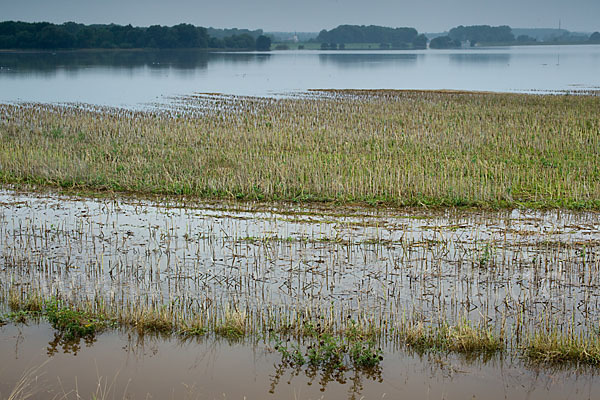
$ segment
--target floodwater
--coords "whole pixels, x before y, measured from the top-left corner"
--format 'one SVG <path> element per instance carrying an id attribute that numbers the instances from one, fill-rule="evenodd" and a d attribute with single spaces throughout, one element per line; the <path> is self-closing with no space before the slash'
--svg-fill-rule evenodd
<path id="1" fill-rule="evenodd" d="M 0 259 L 3 264 L 0 279 L 50 296 L 55 292 L 73 300 L 154 306 L 175 303 L 183 315 L 214 307 L 217 313 L 233 303 L 260 315 L 295 315 L 299 306 L 321 313 L 332 307 L 339 316 L 369 314 L 375 326 L 390 326 L 408 313 L 432 322 L 442 318 L 453 323 L 463 318 L 515 323 L 517 317 L 522 328 L 538 326 L 552 316 L 558 326 L 574 322 L 581 327 L 593 327 L 600 312 L 600 219 L 598 213 L 505 211 L 496 212 L 442 211 L 345 208 L 309 208 L 288 204 L 156 202 L 129 198 L 92 199 L 0 190 Z"/>
<path id="2" fill-rule="evenodd" d="M 348 371 L 342 379 L 330 380 L 319 370 L 313 373 L 305 368 L 299 370 L 282 367 L 277 355 L 265 344 L 231 343 L 223 340 L 205 339 L 187 342 L 149 337 L 141 338 L 121 333 L 103 333 L 93 343 L 83 344 L 78 348 L 63 348 L 54 344 L 52 328 L 43 324 L 30 326 L 7 325 L 0 328 L 0 399 L 7 395 L 25 374 L 33 399 L 76 399 L 80 398 L 119 399 L 409 399 L 525 399 L 536 400 L 595 399 L 600 389 L 600 380 L 594 371 L 567 369 L 538 369 L 525 366 L 517 360 L 468 361 L 461 357 L 440 355 L 423 357 L 403 351 L 391 352 L 383 362 L 380 374 L 372 375 Z"/>
<path id="3" fill-rule="evenodd" d="M 47 324 L 0 326 L 0 390 L 5 396 L 28 368 L 41 366 L 43 384 L 36 386 L 58 395 L 78 393 L 88 397 L 100 387 L 112 391 L 111 398 L 220 398 L 277 399 L 411 398 L 454 399 L 476 398 L 581 399 L 593 398 L 600 388 L 596 370 L 568 366 L 562 370 L 531 367 L 510 352 L 516 337 L 548 325 L 587 332 L 597 327 L 600 310 L 600 214 L 593 212 L 540 211 L 515 210 L 491 212 L 460 210 L 417 210 L 318 205 L 310 207 L 284 203 L 195 202 L 180 198 L 163 200 L 128 197 L 89 198 L 46 192 L 23 192 L 7 188 L 0 191 L 0 295 L 6 300 L 10 291 L 37 292 L 47 296 L 59 295 L 74 302 L 89 301 L 131 309 L 168 305 L 179 315 L 223 315 L 230 307 L 245 310 L 251 318 L 251 332 L 264 332 L 266 320 L 294 320 L 301 313 L 328 314 L 332 325 L 342 326 L 348 315 L 363 319 L 390 334 L 380 339 L 385 358 L 377 372 L 347 371 L 344 380 L 332 380 L 319 371 L 285 368 L 272 343 L 255 335 L 235 344 L 209 334 L 196 341 L 146 337 L 110 331 L 98 335 L 93 343 L 66 346 Z M 436 353 L 420 357 L 404 348 L 388 330 L 406 316 L 433 324 L 438 320 L 484 322 L 496 329 L 507 327 L 509 352 L 488 360 Z"/>
<path id="4" fill-rule="evenodd" d="M 169 103 L 172 97 L 210 92 L 236 95 L 275 96 L 326 88 L 349 89 L 446 89 L 509 92 L 542 92 L 599 90 L 600 86 L 600 45 L 577 46 L 536 46 L 481 48 L 452 50 L 390 51 L 276 51 L 268 53 L 210 53 L 199 51 L 111 51 L 30 54 L 0 52 L 0 102 L 79 102 L 100 105 L 135 107 L 156 103 Z"/>

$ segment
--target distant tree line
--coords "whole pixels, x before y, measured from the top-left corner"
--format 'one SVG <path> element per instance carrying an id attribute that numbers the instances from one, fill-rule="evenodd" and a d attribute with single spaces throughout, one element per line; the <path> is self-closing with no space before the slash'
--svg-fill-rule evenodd
<path id="1" fill-rule="evenodd" d="M 465 41 L 469 41 L 472 47 L 473 46 L 478 43 L 504 43 L 513 42 L 515 39 L 511 27 L 505 25 L 494 27 L 487 25 L 461 26 L 463 25 L 451 29 L 448 35 L 453 40 L 462 42 Z"/>
<path id="2" fill-rule="evenodd" d="M 214 38 L 223 39 L 226 37 L 237 36 L 247 34 L 251 36 L 255 39 L 264 34 L 263 30 L 261 29 L 254 30 L 233 28 L 227 28 L 223 29 L 210 27 L 206 29 L 209 36 Z"/>
<path id="3" fill-rule="evenodd" d="M 461 48 L 461 42 L 453 39 L 448 36 L 440 36 L 432 39 L 429 44 L 429 47 L 433 49 L 446 49 Z"/>
<path id="4" fill-rule="evenodd" d="M 419 48 L 426 48 L 427 43 L 427 39 L 424 35 L 420 35 L 416 29 L 407 27 L 395 28 L 386 27 L 371 25 L 367 26 L 351 25 L 341 25 L 331 30 L 322 30 L 314 41 L 327 44 L 329 48 L 339 47 L 339 44 L 356 43 L 379 43 L 381 48 L 394 48 L 398 49 Z"/>
<path id="5" fill-rule="evenodd" d="M 203 27 L 198 27 L 188 24 L 179 24 L 171 27 L 156 25 L 148 27 L 134 27 L 130 25 L 123 26 L 114 24 L 104 25 L 86 25 L 70 22 L 59 25 L 45 22 L 35 23 L 7 21 L 0 23 L 0 48 L 5 49 L 88 49 L 93 48 L 112 49 L 151 48 L 167 49 L 194 48 L 208 48 L 250 50 L 268 50 L 271 44 L 270 38 L 261 35 L 255 36 L 249 33 L 243 33 L 214 37 L 209 34 L 207 29 Z"/>
<path id="6" fill-rule="evenodd" d="M 450 30 L 447 36 L 442 36 L 432 39 L 429 44 L 430 48 L 439 49 L 459 48 L 465 44 L 472 46 L 479 44 L 520 43 L 536 43 L 538 39 L 527 34 L 520 34 L 515 38 L 512 28 L 508 26 L 500 26 L 494 27 L 487 25 L 463 26 L 461 25 Z M 553 36 L 548 42 L 566 43 L 571 42 L 578 43 L 588 41 L 593 42 L 600 41 L 600 33 L 596 32 L 588 37 L 562 30 L 560 36 Z M 542 29 L 517 29 L 516 32 L 526 32 L 545 31 Z M 548 31 L 555 31 L 549 29 Z"/>

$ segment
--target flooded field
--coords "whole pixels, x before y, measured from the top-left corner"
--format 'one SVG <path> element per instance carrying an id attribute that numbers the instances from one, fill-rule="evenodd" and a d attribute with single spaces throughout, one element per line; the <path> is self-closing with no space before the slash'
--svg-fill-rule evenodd
<path id="1" fill-rule="evenodd" d="M 595 372 L 555 368 L 528 368 L 518 361 L 496 359 L 486 362 L 466 359 L 460 356 L 432 355 L 424 356 L 402 351 L 391 352 L 383 362 L 379 375 L 351 371 L 342 379 L 333 379 L 322 372 L 285 367 L 275 353 L 264 346 L 206 339 L 187 341 L 146 337 L 142 340 L 126 334 L 108 333 L 100 335 L 94 343 L 75 350 L 66 351 L 52 343 L 53 331 L 49 326 L 0 327 L 0 354 L 2 358 L 0 397 L 5 398 L 26 372 L 27 379 L 26 393 L 32 393 L 34 399 L 88 399 L 92 398 L 105 399 L 395 399 L 399 398 L 444 399 L 542 399 L 546 400 L 593 399 L 600 388 L 600 380 Z"/>
<path id="2" fill-rule="evenodd" d="M 114 398 L 184 398 L 291 398 L 397 398 L 401 396 L 425 398 L 592 398 L 600 382 L 595 375 L 600 353 L 598 334 L 600 259 L 600 219 L 596 212 L 534 211 L 420 210 L 278 203 L 224 202 L 191 202 L 181 198 L 165 200 L 124 197 L 87 198 L 47 192 L 23 192 L 6 188 L 0 192 L 0 296 L 6 316 L 0 332 L 0 357 L 13 367 L 2 369 L 1 395 L 10 392 L 25 370 L 38 365 L 54 394 L 93 393 L 104 383 Z M 103 329 L 73 341 L 54 319 L 51 326 L 31 312 L 58 303 L 110 321 Z"/>

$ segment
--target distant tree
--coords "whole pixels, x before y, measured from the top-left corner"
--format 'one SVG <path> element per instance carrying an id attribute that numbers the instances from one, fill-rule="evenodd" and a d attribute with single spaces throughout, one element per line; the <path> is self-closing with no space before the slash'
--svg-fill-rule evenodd
<path id="1" fill-rule="evenodd" d="M 380 43 L 379 48 L 383 50 L 389 49 L 390 48 L 390 44 L 388 43 Z"/>
<path id="2" fill-rule="evenodd" d="M 428 40 L 426 36 L 423 34 L 421 34 L 414 38 L 412 42 L 413 48 L 418 49 L 426 49 Z"/>
<path id="3" fill-rule="evenodd" d="M 254 38 L 249 34 L 242 34 L 240 35 L 235 35 L 227 37 L 223 39 L 225 46 L 225 48 L 229 49 L 246 50 L 252 50 L 256 48 L 256 42 Z"/>
<path id="4" fill-rule="evenodd" d="M 286 44 L 279 44 L 275 46 L 275 50 L 289 50 L 289 46 Z"/>
<path id="5" fill-rule="evenodd" d="M 345 50 L 345 45 L 344 43 L 340 43 L 338 46 L 338 49 L 341 50 Z"/>
<path id="6" fill-rule="evenodd" d="M 534 38 L 530 36 L 526 35 L 519 35 L 516 39 L 516 41 L 521 43 L 528 42 L 535 42 L 538 41 Z"/>
<path id="7" fill-rule="evenodd" d="M 189 48 L 206 47 L 207 43 L 204 37 L 206 35 L 202 35 L 200 30 L 194 26 L 190 24 L 180 24 L 172 27 L 171 29 L 176 39 L 176 43 L 174 47 L 185 48 Z"/>
<path id="8" fill-rule="evenodd" d="M 404 27 L 398 28 L 394 28 L 371 25 L 370 26 L 348 25 L 341 25 L 329 31 L 323 29 L 316 38 L 316 42 L 329 43 L 397 43 L 405 43 L 410 44 L 418 35 L 417 29 Z"/>
<path id="9" fill-rule="evenodd" d="M 462 26 L 462 25 L 451 29 L 448 35 L 451 39 L 456 40 L 461 42 L 469 40 L 472 46 L 478 43 L 502 43 L 511 42 L 515 40 L 512 30 L 509 26 L 501 26 L 493 27 L 486 25 Z"/>
<path id="10" fill-rule="evenodd" d="M 210 37 L 208 43 L 208 47 L 212 49 L 221 49 L 225 47 L 225 44 L 223 39 L 221 39 L 214 37 Z"/>
<path id="11" fill-rule="evenodd" d="M 95 48 L 141 48 L 145 47 L 168 48 L 204 48 L 208 46 L 209 37 L 205 28 L 195 26 L 187 24 L 181 24 L 170 27 L 156 25 L 146 28 L 134 27 L 130 25 L 123 26 L 114 24 L 104 25 L 100 24 L 88 26 L 72 22 L 61 24 L 16 22 L 9 21 L 0 23 L 0 48 L 37 49 L 72 49 Z"/>
<path id="12" fill-rule="evenodd" d="M 337 48 L 338 48 L 336 43 L 333 42 L 329 44 L 329 49 L 333 50 L 337 50 Z"/>
<path id="13" fill-rule="evenodd" d="M 405 49 L 409 49 L 411 46 L 411 44 L 402 42 L 395 42 L 390 45 L 388 45 L 388 49 L 390 47 L 394 49 L 401 49 L 399 50 Z M 380 46 L 381 48 L 381 43 Z"/>
<path id="14" fill-rule="evenodd" d="M 305 46 L 303 45 L 298 45 L 298 50 L 304 50 L 305 48 Z"/>
<path id="15" fill-rule="evenodd" d="M 599 41 L 600 43 L 600 32 L 595 32 L 589 37 L 589 41 Z"/>
<path id="16" fill-rule="evenodd" d="M 434 38 L 430 42 L 429 47 L 432 49 L 443 49 L 460 48 L 462 43 L 458 42 L 460 41 L 454 40 L 448 36 L 442 36 Z"/>
<path id="17" fill-rule="evenodd" d="M 271 38 L 263 35 L 260 35 L 256 40 L 256 50 L 261 51 L 269 51 L 271 47 Z"/>
<path id="18" fill-rule="evenodd" d="M 210 37 L 214 37 L 218 39 L 224 39 L 225 37 L 238 36 L 244 34 L 248 34 L 256 39 L 264 33 L 262 29 L 253 30 L 233 28 L 229 29 L 219 29 L 210 27 L 212 28 L 207 28 L 207 33 Z"/>
<path id="19" fill-rule="evenodd" d="M 324 42 L 322 42 L 320 48 L 321 46 L 321 50 L 328 50 L 329 48 L 329 44 Z"/>
<path id="20" fill-rule="evenodd" d="M 75 43 L 75 37 L 71 34 L 66 31 L 63 27 L 54 25 L 50 25 L 43 28 L 39 34 L 38 39 L 39 47 L 45 49 L 64 49 L 73 48 Z"/>

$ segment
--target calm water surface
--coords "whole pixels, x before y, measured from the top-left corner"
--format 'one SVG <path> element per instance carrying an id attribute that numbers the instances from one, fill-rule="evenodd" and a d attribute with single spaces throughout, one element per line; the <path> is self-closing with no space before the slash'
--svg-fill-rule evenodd
<path id="1" fill-rule="evenodd" d="M 115 333 L 104 333 L 95 342 L 72 347 L 57 346 L 52 329 L 46 325 L 16 326 L 11 324 L 0 328 L 0 398 L 8 394 L 27 371 L 35 370 L 27 379 L 33 399 L 221 399 L 305 400 L 314 399 L 482 399 L 491 400 L 514 399 L 543 400 L 596 399 L 600 388 L 600 381 L 595 374 L 571 369 L 528 368 L 518 361 L 496 359 L 486 362 L 449 356 L 423 356 L 402 352 L 392 353 L 384 360 L 381 372 L 373 375 L 348 371 L 342 380 L 330 380 L 324 372 L 287 368 L 281 365 L 278 355 L 265 344 L 232 343 L 209 338 L 188 342 Z"/>
<path id="2" fill-rule="evenodd" d="M 289 51 L 265 53 L 208 53 L 197 51 L 96 52 L 28 54 L 0 53 L 0 101 L 77 102 L 130 107 L 159 102 L 166 103 L 174 96 L 205 92 L 216 92 L 228 94 L 269 96 L 300 92 L 313 88 L 381 88 L 404 89 L 446 89 L 525 92 L 597 89 L 600 85 L 600 45 L 581 46 L 547 46 L 511 47 L 437 51 L 433 50 L 413 51 L 355 51 L 333 52 L 311 51 Z"/>

